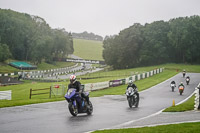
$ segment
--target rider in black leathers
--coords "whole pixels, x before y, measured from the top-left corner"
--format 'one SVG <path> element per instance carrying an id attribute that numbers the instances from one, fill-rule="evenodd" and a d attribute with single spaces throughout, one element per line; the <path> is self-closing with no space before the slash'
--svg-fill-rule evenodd
<path id="1" fill-rule="evenodd" d="M 129 80 L 129 85 L 128 83 L 127 89 L 130 87 L 132 87 L 136 92 L 137 97 L 139 97 L 139 95 L 137 87 L 133 82 L 132 80 Z"/>
<path id="2" fill-rule="evenodd" d="M 176 88 L 176 84 L 175 81 L 171 81 L 171 84 L 174 84 Z"/>
<path id="3" fill-rule="evenodd" d="M 75 75 L 71 75 L 70 78 L 70 84 L 68 85 L 68 89 L 71 88 L 77 89 L 76 90 L 77 93 L 78 91 L 81 95 L 80 96 L 86 99 L 86 100 L 89 106 L 89 97 L 85 95 L 85 94 L 80 82 L 76 80 L 76 76 Z"/>

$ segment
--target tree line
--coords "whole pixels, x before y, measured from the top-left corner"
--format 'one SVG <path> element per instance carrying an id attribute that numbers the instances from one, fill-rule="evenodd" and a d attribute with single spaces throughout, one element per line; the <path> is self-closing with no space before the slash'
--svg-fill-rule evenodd
<path id="1" fill-rule="evenodd" d="M 103 41 L 103 37 L 99 35 L 95 35 L 94 33 L 89 33 L 86 31 L 82 32 L 84 33 L 72 33 L 73 38 L 83 39 L 92 40 L 99 41 Z"/>
<path id="2" fill-rule="evenodd" d="M 54 56 L 55 57 L 64 57 L 69 54 L 72 54 L 74 50 L 73 45 L 73 41 L 71 33 L 66 32 L 64 29 L 51 29 L 50 27 L 43 18 L 37 16 L 33 16 L 25 13 L 21 13 L 10 10 L 2 9 L 0 9 L 0 60 L 1 62 L 6 60 L 9 58 L 20 60 L 33 62 L 34 64 L 38 64 L 42 62 L 40 61 L 52 62 Z"/>
<path id="3" fill-rule="evenodd" d="M 181 63 L 200 64 L 200 17 L 195 15 L 196 16 L 174 18 L 168 21 L 156 21 L 149 24 L 141 25 L 140 23 L 136 23 L 128 28 L 121 31 L 118 35 L 112 36 L 106 36 L 103 42 L 103 46 L 104 48 L 103 53 L 103 57 L 106 63 L 116 69 L 127 68 L 142 66 L 155 65 L 165 63 Z"/>

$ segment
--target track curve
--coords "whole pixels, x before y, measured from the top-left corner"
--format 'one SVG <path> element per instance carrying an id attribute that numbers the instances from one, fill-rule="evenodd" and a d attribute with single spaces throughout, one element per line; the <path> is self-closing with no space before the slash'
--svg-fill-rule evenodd
<path id="1" fill-rule="evenodd" d="M 0 108 L 0 132 L 9 133 L 28 133 L 48 133 L 59 132 L 80 133 L 100 129 L 112 127 L 122 124 L 126 122 L 135 120 L 143 118 L 155 113 L 163 109 L 172 105 L 173 99 L 177 103 L 183 100 L 193 93 L 194 90 L 200 81 L 200 73 L 191 73 L 187 74 L 191 77 L 191 81 L 189 85 L 185 85 L 186 87 L 182 96 L 178 93 L 178 89 L 176 87 L 175 92 L 171 92 L 170 85 L 171 80 L 175 80 L 179 84 L 182 80 L 185 84 L 185 80 L 181 73 L 159 84 L 144 91 L 140 92 L 140 101 L 139 108 L 129 108 L 125 95 L 107 96 L 95 98 L 90 98 L 93 104 L 94 108 L 93 114 L 90 116 L 83 114 L 79 115 L 76 117 L 71 116 L 68 110 L 66 101 L 55 102 L 49 103 L 35 104 L 23 106 L 4 108 Z"/>

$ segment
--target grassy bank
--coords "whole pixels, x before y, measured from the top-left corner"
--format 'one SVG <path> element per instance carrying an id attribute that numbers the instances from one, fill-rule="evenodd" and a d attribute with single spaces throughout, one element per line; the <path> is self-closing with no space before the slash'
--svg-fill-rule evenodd
<path id="1" fill-rule="evenodd" d="M 73 54 L 84 59 L 99 60 L 103 60 L 102 54 L 103 48 L 103 43 L 99 41 L 86 40 L 82 39 L 73 39 L 74 45 L 74 52 Z"/>
<path id="2" fill-rule="evenodd" d="M 191 123 L 175 124 L 166 125 L 151 127 L 135 128 L 123 129 L 119 129 L 109 130 L 95 131 L 91 133 L 197 133 L 199 132 L 200 122 L 195 122 L 197 123 Z"/>

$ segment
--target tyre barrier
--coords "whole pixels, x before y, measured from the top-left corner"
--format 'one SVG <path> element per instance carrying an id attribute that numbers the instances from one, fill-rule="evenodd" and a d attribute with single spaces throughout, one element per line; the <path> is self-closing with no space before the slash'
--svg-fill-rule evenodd
<path id="1" fill-rule="evenodd" d="M 113 80 L 104 82 L 94 83 L 89 83 L 84 85 L 85 90 L 88 91 L 92 91 L 96 90 L 105 89 L 111 87 L 113 87 L 121 85 L 128 84 L 128 81 L 131 80 L 135 81 L 150 77 L 150 76 L 154 76 L 152 75 L 157 74 L 163 72 L 163 69 L 165 68 L 160 68 L 158 69 L 152 70 L 152 71 L 140 74 L 137 74 L 130 77 L 128 77 L 124 79 Z"/>
<path id="2" fill-rule="evenodd" d="M 195 97 L 194 106 L 194 110 L 200 110 L 200 82 L 197 87 L 195 89 Z"/>

